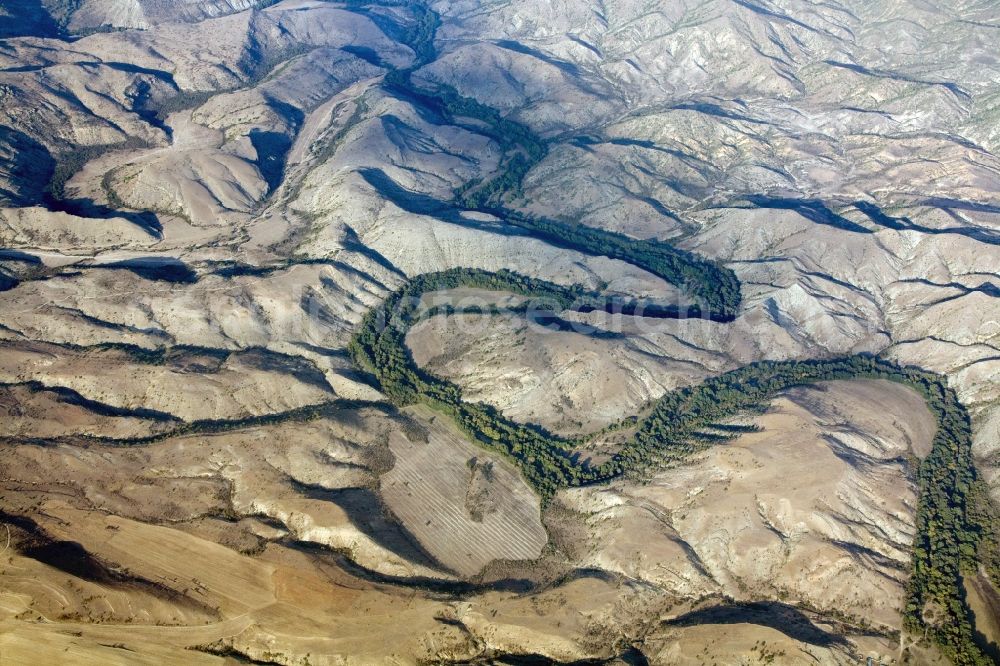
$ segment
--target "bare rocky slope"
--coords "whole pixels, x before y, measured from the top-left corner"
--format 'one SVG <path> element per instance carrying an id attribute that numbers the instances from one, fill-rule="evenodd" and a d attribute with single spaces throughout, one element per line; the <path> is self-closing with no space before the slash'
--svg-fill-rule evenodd
<path id="1" fill-rule="evenodd" d="M 757 361 L 873 354 L 943 374 L 970 414 L 976 468 L 994 504 L 1000 501 L 1000 11 L 994 2 L 833 1 L 441 0 L 431 2 L 282 0 L 17 0 L 0 8 L 0 547 L 0 663 L 379 663 L 856 663 L 869 655 L 888 663 L 946 663 L 933 645 L 901 629 L 921 492 L 913 471 L 930 449 L 936 422 L 919 394 L 882 381 L 836 381 L 782 392 L 764 413 L 740 416 L 746 433 L 669 467 L 540 498 L 506 458 L 475 446 L 447 416 L 423 405 L 399 408 L 353 363 L 347 346 L 365 314 L 411 277 L 457 267 L 508 270 L 553 282 L 677 304 L 687 296 L 650 270 L 511 225 L 518 213 L 670 242 L 735 271 L 743 298 L 733 321 L 571 313 L 553 330 L 491 305 L 517 302 L 510 294 L 458 290 L 438 294 L 437 304 L 476 301 L 482 312 L 426 317 L 405 338 L 414 361 L 512 418 L 573 437 L 643 413 L 663 394 Z M 499 206 L 460 205 L 531 152 L 495 128 L 499 118 L 528 126 L 545 146 Z M 980 645 L 997 659 L 996 567 L 981 553 L 982 567 L 965 573 Z M 604 432 L 584 455 L 600 461 L 614 452 L 627 431 Z M 480 103 L 449 112 L 430 91 L 451 90 Z"/>

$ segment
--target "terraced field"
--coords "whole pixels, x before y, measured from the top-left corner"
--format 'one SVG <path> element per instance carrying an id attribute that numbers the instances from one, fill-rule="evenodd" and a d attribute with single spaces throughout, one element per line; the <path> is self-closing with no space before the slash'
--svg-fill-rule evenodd
<path id="1" fill-rule="evenodd" d="M 439 563 L 465 577 L 474 576 L 493 560 L 533 560 L 539 556 L 548 538 L 541 521 L 538 498 L 509 461 L 476 447 L 458 430 L 447 416 L 422 405 L 413 405 L 404 411 L 419 424 L 413 431 L 393 432 L 388 444 L 397 461 L 394 468 L 380 478 L 380 491 L 388 507 L 405 527 Z"/>

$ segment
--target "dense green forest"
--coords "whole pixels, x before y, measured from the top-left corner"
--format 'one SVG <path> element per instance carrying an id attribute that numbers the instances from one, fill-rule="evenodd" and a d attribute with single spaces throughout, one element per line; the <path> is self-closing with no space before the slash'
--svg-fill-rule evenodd
<path id="1" fill-rule="evenodd" d="M 988 659 L 975 645 L 969 611 L 962 592 L 961 572 L 974 566 L 983 532 L 990 528 L 981 512 L 973 510 L 971 497 L 981 485 L 972 462 L 970 419 L 955 394 L 938 375 L 868 355 L 819 360 L 754 363 L 663 396 L 644 418 L 629 421 L 636 431 L 609 461 L 593 466 L 578 461 L 574 450 L 582 441 L 558 437 L 537 426 L 513 422 L 489 405 L 464 402 L 461 388 L 417 367 L 404 343 L 407 330 L 427 314 L 419 298 L 427 292 L 460 287 L 484 288 L 532 297 L 534 308 L 556 311 L 600 297 L 580 287 L 565 287 L 507 271 L 491 272 L 475 269 L 455 269 L 418 276 L 367 313 L 349 348 L 358 365 L 372 374 L 383 392 L 398 405 L 423 402 L 448 415 L 479 445 L 508 457 L 545 501 L 559 489 L 609 481 L 623 475 L 636 475 L 738 435 L 740 429 L 718 428 L 719 422 L 737 414 L 762 409 L 783 389 L 821 381 L 866 378 L 896 381 L 915 389 L 924 397 L 939 424 L 930 454 L 921 462 L 917 474 L 920 493 L 912 573 L 905 615 L 906 628 L 918 634 L 926 630 L 956 664 L 988 664 Z M 700 436 L 705 428 L 714 432 L 711 437 Z"/>
<path id="2" fill-rule="evenodd" d="M 508 212 L 505 219 L 510 223 L 530 230 L 533 235 L 556 245 L 575 249 L 589 254 L 606 256 L 625 261 L 644 269 L 683 289 L 693 296 L 695 303 L 688 311 L 688 316 L 708 318 L 719 321 L 730 321 L 735 318 L 741 301 L 740 283 L 734 272 L 716 263 L 657 240 L 640 240 L 616 233 L 582 225 L 532 218 L 513 212 Z"/>
<path id="3" fill-rule="evenodd" d="M 741 298 L 739 282 L 734 272 L 720 264 L 662 242 L 632 238 L 626 235 L 576 223 L 529 216 L 506 207 L 505 201 L 521 194 L 522 182 L 527 173 L 548 154 L 548 144 L 527 126 L 501 115 L 498 111 L 471 98 L 463 96 L 452 86 L 437 84 L 431 89 L 419 86 L 412 79 L 413 71 L 435 58 L 433 39 L 440 20 L 437 14 L 421 3 L 412 7 L 416 17 L 413 25 L 408 28 L 404 38 L 418 56 L 410 68 L 392 70 L 386 76 L 384 86 L 393 93 L 433 110 L 451 122 L 471 119 L 477 121 L 476 131 L 484 133 L 497 142 L 505 156 L 499 174 L 487 182 L 476 180 L 467 182 L 455 191 L 455 206 L 491 214 L 550 243 L 596 255 L 602 255 L 627 261 L 660 277 L 669 283 L 682 288 L 694 301 L 687 311 L 688 316 L 711 318 L 720 321 L 731 321 L 737 313 Z"/>

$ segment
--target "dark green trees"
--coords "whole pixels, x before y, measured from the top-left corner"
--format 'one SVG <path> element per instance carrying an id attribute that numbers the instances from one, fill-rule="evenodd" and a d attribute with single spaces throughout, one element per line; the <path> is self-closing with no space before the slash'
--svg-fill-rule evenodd
<path id="1" fill-rule="evenodd" d="M 864 378 L 897 381 L 920 391 L 936 418 L 938 427 L 930 454 L 921 462 L 917 475 L 920 491 L 913 568 L 905 616 L 906 627 L 917 634 L 926 630 L 956 664 L 988 664 L 988 658 L 976 647 L 961 584 L 961 571 L 974 563 L 984 526 L 984 511 L 971 511 L 970 496 L 978 481 L 972 461 L 969 417 L 955 395 L 940 376 L 867 355 L 821 360 L 757 362 L 661 397 L 645 417 L 631 422 L 636 432 L 610 460 L 594 467 L 577 462 L 572 450 L 582 441 L 558 437 L 536 426 L 513 422 L 491 406 L 464 402 L 460 387 L 417 368 L 404 344 L 407 330 L 426 313 L 420 306 L 420 297 L 427 292 L 464 286 L 511 292 L 534 298 L 538 307 L 559 310 L 601 298 L 578 287 L 564 287 L 507 271 L 491 272 L 474 269 L 455 269 L 416 277 L 366 315 L 349 348 L 358 365 L 374 375 L 384 394 L 400 405 L 422 401 L 450 416 L 478 444 L 508 457 L 518 466 L 524 477 L 545 500 L 562 488 L 605 482 L 625 474 L 640 474 L 655 466 L 740 434 L 738 428 L 729 432 L 713 427 L 720 421 L 745 411 L 762 409 L 783 389 L 821 381 Z M 719 433 L 707 438 L 699 432 L 708 427 Z"/>

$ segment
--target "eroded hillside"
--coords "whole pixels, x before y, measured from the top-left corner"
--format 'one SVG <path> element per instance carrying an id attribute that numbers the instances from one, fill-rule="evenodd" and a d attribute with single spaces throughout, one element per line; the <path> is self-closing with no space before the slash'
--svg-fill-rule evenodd
<path id="1" fill-rule="evenodd" d="M 997 658 L 999 545 L 990 545 L 1000 497 L 1000 104 L 999 9 L 990 2 L 686 2 L 369 1 L 23 0 L 0 5 L 0 544 L 0 660 L 4 663 L 284 663 L 834 663 L 986 663 Z M 744 403 L 719 389 L 714 402 L 739 407 L 678 433 L 654 426 L 673 394 L 753 368 L 793 368 L 797 361 L 878 358 L 879 373 L 805 377 Z M 387 337 L 364 339 L 371 315 L 428 274 L 456 274 L 477 276 L 416 291 L 423 311 Z M 935 374 L 909 383 L 885 380 L 905 365 Z M 532 308 L 539 289 L 560 305 Z"/>

